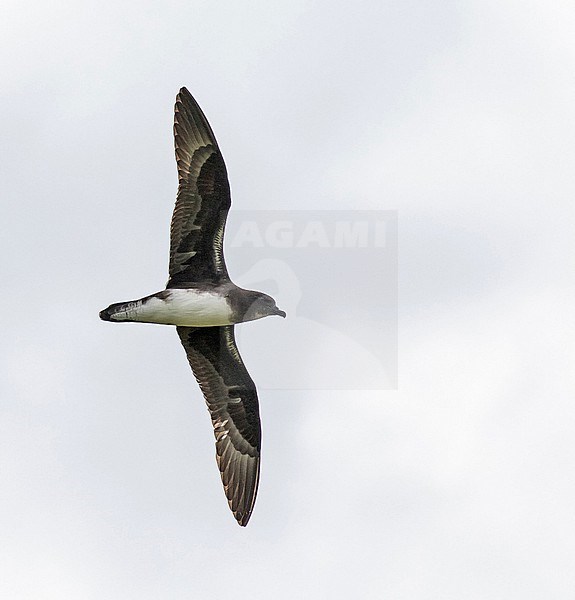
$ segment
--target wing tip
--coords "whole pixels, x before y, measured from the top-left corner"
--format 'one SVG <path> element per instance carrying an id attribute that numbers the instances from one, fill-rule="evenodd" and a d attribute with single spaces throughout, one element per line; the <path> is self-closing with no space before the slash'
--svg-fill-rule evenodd
<path id="1" fill-rule="evenodd" d="M 223 465 L 220 456 L 216 455 L 221 477 L 229 507 L 236 520 L 240 526 L 245 527 L 248 523 L 252 515 L 257 497 L 259 485 L 260 462 L 258 453 L 258 457 L 251 457 L 256 459 L 255 468 L 248 479 L 240 475 L 240 479 L 234 486 L 225 469 L 222 470 Z"/>
<path id="2" fill-rule="evenodd" d="M 181 87 L 179 91 L 176 96 L 175 106 L 174 109 L 176 114 L 178 113 L 187 106 L 192 105 L 197 105 L 197 103 L 192 95 L 189 90 L 185 87 Z"/>
<path id="3" fill-rule="evenodd" d="M 244 514 L 237 512 L 233 512 L 234 516 L 239 526 L 244 527 L 246 527 L 250 519 L 252 512 L 251 514 L 251 511 L 245 514 Z"/>
<path id="4" fill-rule="evenodd" d="M 200 145 L 206 145 L 211 144 L 220 152 L 218 144 L 214 133 L 209 123 L 198 102 L 186 87 L 182 87 L 177 94 L 174 109 L 174 136 L 176 133 L 176 123 L 182 123 L 186 131 L 185 136 L 190 135 L 190 130 L 195 133 L 194 138 L 194 143 L 201 141 Z"/>

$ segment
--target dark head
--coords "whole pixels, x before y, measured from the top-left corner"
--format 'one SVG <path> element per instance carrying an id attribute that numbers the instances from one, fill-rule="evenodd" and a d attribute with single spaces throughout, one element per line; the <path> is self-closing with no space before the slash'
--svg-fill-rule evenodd
<path id="1" fill-rule="evenodd" d="M 241 314 L 241 321 L 250 321 L 273 315 L 277 315 L 286 318 L 286 313 L 278 308 L 273 298 L 261 292 L 242 290 L 241 299 L 241 306 L 239 311 Z"/>

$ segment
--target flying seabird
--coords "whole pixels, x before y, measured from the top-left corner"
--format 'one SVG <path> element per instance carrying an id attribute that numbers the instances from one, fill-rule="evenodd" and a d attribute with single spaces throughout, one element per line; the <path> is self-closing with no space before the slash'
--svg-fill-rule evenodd
<path id="1" fill-rule="evenodd" d="M 271 297 L 263 293 L 239 288 L 231 281 L 226 268 L 223 252 L 224 227 L 231 202 L 230 189 L 224 160 L 213 132 L 202 110 L 186 88 L 182 88 L 176 97 L 174 124 L 175 151 L 179 181 L 177 197 L 171 223 L 170 240 L 169 279 L 164 290 L 137 300 L 113 304 L 99 313 L 102 320 L 116 322 L 138 322 L 174 325 L 186 352 L 187 358 L 203 394 L 211 416 L 216 440 L 216 457 L 228 503 L 240 526 L 247 525 L 256 499 L 260 467 L 261 431 L 256 387 L 239 355 L 234 336 L 234 325 L 272 315 L 286 316 Z"/>

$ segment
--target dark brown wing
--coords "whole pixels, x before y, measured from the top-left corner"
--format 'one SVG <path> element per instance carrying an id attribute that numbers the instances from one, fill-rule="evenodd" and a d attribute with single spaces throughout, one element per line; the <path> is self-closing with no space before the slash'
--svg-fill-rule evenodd
<path id="1" fill-rule="evenodd" d="M 226 219 L 231 202 L 229 186 L 225 164 L 212 130 L 200 107 L 186 88 L 182 88 L 176 97 L 174 124 L 175 149 L 179 181 L 178 193 L 171 224 L 170 258 L 168 287 L 186 287 L 199 282 L 220 282 L 228 279 L 223 253 L 223 237 Z"/>
<path id="2" fill-rule="evenodd" d="M 255 385 L 248 373 L 235 345 L 234 326 L 193 328 L 189 327 L 177 327 L 178 334 L 186 351 L 189 363 L 204 395 L 212 420 L 216 442 L 216 456 L 229 506 L 239 524 L 245 526 L 248 522 L 255 502 L 259 480 L 261 436 L 258 401 Z"/>

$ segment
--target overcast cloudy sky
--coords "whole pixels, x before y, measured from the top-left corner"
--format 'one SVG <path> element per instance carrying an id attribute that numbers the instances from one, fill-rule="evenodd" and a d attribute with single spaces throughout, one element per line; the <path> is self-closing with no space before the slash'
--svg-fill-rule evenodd
<path id="1" fill-rule="evenodd" d="M 516 600 L 572 598 L 575 527 L 574 344 L 574 201 L 575 9 L 571 2 L 465 0 L 350 3 L 294 0 L 277 2 L 5 1 L 0 8 L 1 66 L 2 297 L 0 350 L 1 596 L 12 600 L 269 598 Z M 264 438 L 262 478 L 254 515 L 246 530 L 237 526 L 226 504 L 215 462 L 211 422 L 174 331 L 167 327 L 102 323 L 96 315 L 107 304 L 159 291 L 166 281 L 169 222 L 177 185 L 171 130 L 174 97 L 181 85 L 189 87 L 209 117 L 227 161 L 235 208 L 270 218 L 271 211 L 398 211 L 398 389 L 394 390 L 393 361 L 388 389 L 366 391 L 363 356 L 373 356 L 366 330 L 376 338 L 394 316 L 366 298 L 360 313 L 345 269 L 317 268 L 311 248 L 307 272 L 297 272 L 262 252 L 263 264 L 282 281 L 251 272 L 228 246 L 229 270 L 275 295 L 279 305 L 307 306 L 306 312 L 244 326 L 241 351 L 259 387 Z M 335 299 L 308 306 L 309 292 L 288 283 L 311 277 Z M 313 385 L 340 375 L 348 358 L 358 379 L 326 392 Z M 322 321 L 324 311 L 345 323 L 340 331 Z M 301 368 L 301 390 L 273 382 L 298 379 Z M 362 334 L 349 347 L 350 323 Z"/>

